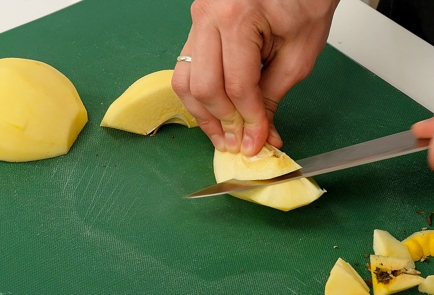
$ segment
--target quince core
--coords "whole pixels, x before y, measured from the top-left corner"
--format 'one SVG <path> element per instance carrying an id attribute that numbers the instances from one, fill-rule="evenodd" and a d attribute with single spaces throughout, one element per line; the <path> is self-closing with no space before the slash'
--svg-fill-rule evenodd
<path id="1" fill-rule="evenodd" d="M 374 295 L 387 295 L 397 293 L 401 291 L 409 289 L 418 285 L 424 281 L 423 277 L 419 276 L 420 273 L 414 269 L 407 269 L 406 267 L 410 261 L 406 259 L 377 255 L 370 255 L 370 265 Z"/>

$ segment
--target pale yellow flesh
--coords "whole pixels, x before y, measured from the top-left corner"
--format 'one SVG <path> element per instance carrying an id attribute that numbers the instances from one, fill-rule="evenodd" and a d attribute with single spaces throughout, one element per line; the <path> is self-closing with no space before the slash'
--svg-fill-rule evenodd
<path id="1" fill-rule="evenodd" d="M 394 257 L 390 257 L 377 255 L 370 255 L 370 261 L 371 273 L 374 295 L 383 295 L 394 294 L 417 286 L 423 282 L 424 278 L 416 274 L 412 274 L 402 273 L 393 277 L 387 284 L 377 280 L 377 276 L 375 272 L 377 268 L 383 271 L 386 271 L 390 273 L 393 271 L 405 271 L 405 268 L 408 263 L 408 260 Z"/>
<path id="2" fill-rule="evenodd" d="M 431 276 L 427 276 L 423 282 L 418 286 L 418 291 L 422 293 L 433 295 L 434 295 L 434 275 L 429 275 Z"/>
<path id="3" fill-rule="evenodd" d="M 184 125 L 190 128 L 198 126 L 196 120 L 187 110 L 171 87 L 171 81 L 174 70 L 162 70 L 145 76 L 135 82 L 119 97 L 111 104 L 101 122 L 100 125 L 104 127 L 108 127 L 122 130 L 137 134 L 146 135 L 156 131 L 163 124 L 175 123 Z"/>
<path id="4" fill-rule="evenodd" d="M 37 160 L 54 157 L 68 153 L 75 140 L 87 122 L 87 112 L 75 88 L 69 79 L 57 70 L 49 65 L 38 61 L 16 58 L 5 58 L 0 60 L 0 160 L 14 162 L 19 162 Z"/>
<path id="5" fill-rule="evenodd" d="M 406 268 L 415 268 L 415 265 L 412 259 L 412 257 L 408 249 L 402 242 L 393 237 L 389 232 L 375 228 L 373 236 L 373 249 L 375 254 L 383 256 L 395 257 L 405 259 L 409 262 Z"/>
<path id="6" fill-rule="evenodd" d="M 236 154 L 215 150 L 214 159 L 214 172 L 217 183 L 231 179 L 249 180 L 268 179 L 276 177 L 300 169 L 299 165 L 284 153 L 268 145 L 266 145 L 262 151 L 256 156 L 247 158 L 240 153 Z M 312 179 L 306 178 L 296 180 L 260 188 L 233 193 L 232 195 L 241 199 L 284 211 L 288 211 L 308 204 L 319 198 L 324 192 Z"/>
<path id="7" fill-rule="evenodd" d="M 369 288 L 365 282 L 362 278 L 351 265 L 342 259 L 338 258 L 330 273 L 330 274 L 325 286 L 325 295 L 369 295 Z"/>
<path id="8" fill-rule="evenodd" d="M 429 256 L 433 256 L 434 252 L 434 230 L 425 230 L 423 231 L 415 232 L 404 240 L 402 242 L 408 249 L 414 262 L 416 261 L 425 260 Z"/>

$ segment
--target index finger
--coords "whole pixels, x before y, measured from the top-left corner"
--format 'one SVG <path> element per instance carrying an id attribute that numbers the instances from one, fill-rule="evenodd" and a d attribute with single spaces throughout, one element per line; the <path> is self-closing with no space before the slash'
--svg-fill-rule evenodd
<path id="1" fill-rule="evenodd" d="M 244 120 L 243 138 L 241 148 L 241 152 L 247 156 L 254 156 L 263 146 L 268 136 L 269 123 L 266 113 L 263 96 L 259 84 L 261 73 L 261 38 L 253 26 L 251 27 L 244 27 L 240 30 L 235 27 L 221 29 L 223 63 L 226 93 Z"/>

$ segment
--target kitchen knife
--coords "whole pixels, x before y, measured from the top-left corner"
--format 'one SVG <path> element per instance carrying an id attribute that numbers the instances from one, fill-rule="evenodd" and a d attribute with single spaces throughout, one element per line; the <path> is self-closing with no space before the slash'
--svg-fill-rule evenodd
<path id="1" fill-rule="evenodd" d="M 417 139 L 409 130 L 358 144 L 296 161 L 302 168 L 299 170 L 274 178 L 265 180 L 237 180 L 233 179 L 213 185 L 184 197 L 187 198 L 198 198 L 218 195 L 257 188 L 280 183 L 306 177 L 310 177 L 378 161 L 411 153 L 427 149 L 429 144 L 429 139 Z"/>

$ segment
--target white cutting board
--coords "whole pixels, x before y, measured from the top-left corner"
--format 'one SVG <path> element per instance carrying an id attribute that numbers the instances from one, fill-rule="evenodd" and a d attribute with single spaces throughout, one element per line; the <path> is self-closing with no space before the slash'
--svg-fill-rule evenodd
<path id="1" fill-rule="evenodd" d="M 37 19 L 81 1 L 82 0 L 0 0 L 0 33 L 4 32 L 13 28 Z"/>

